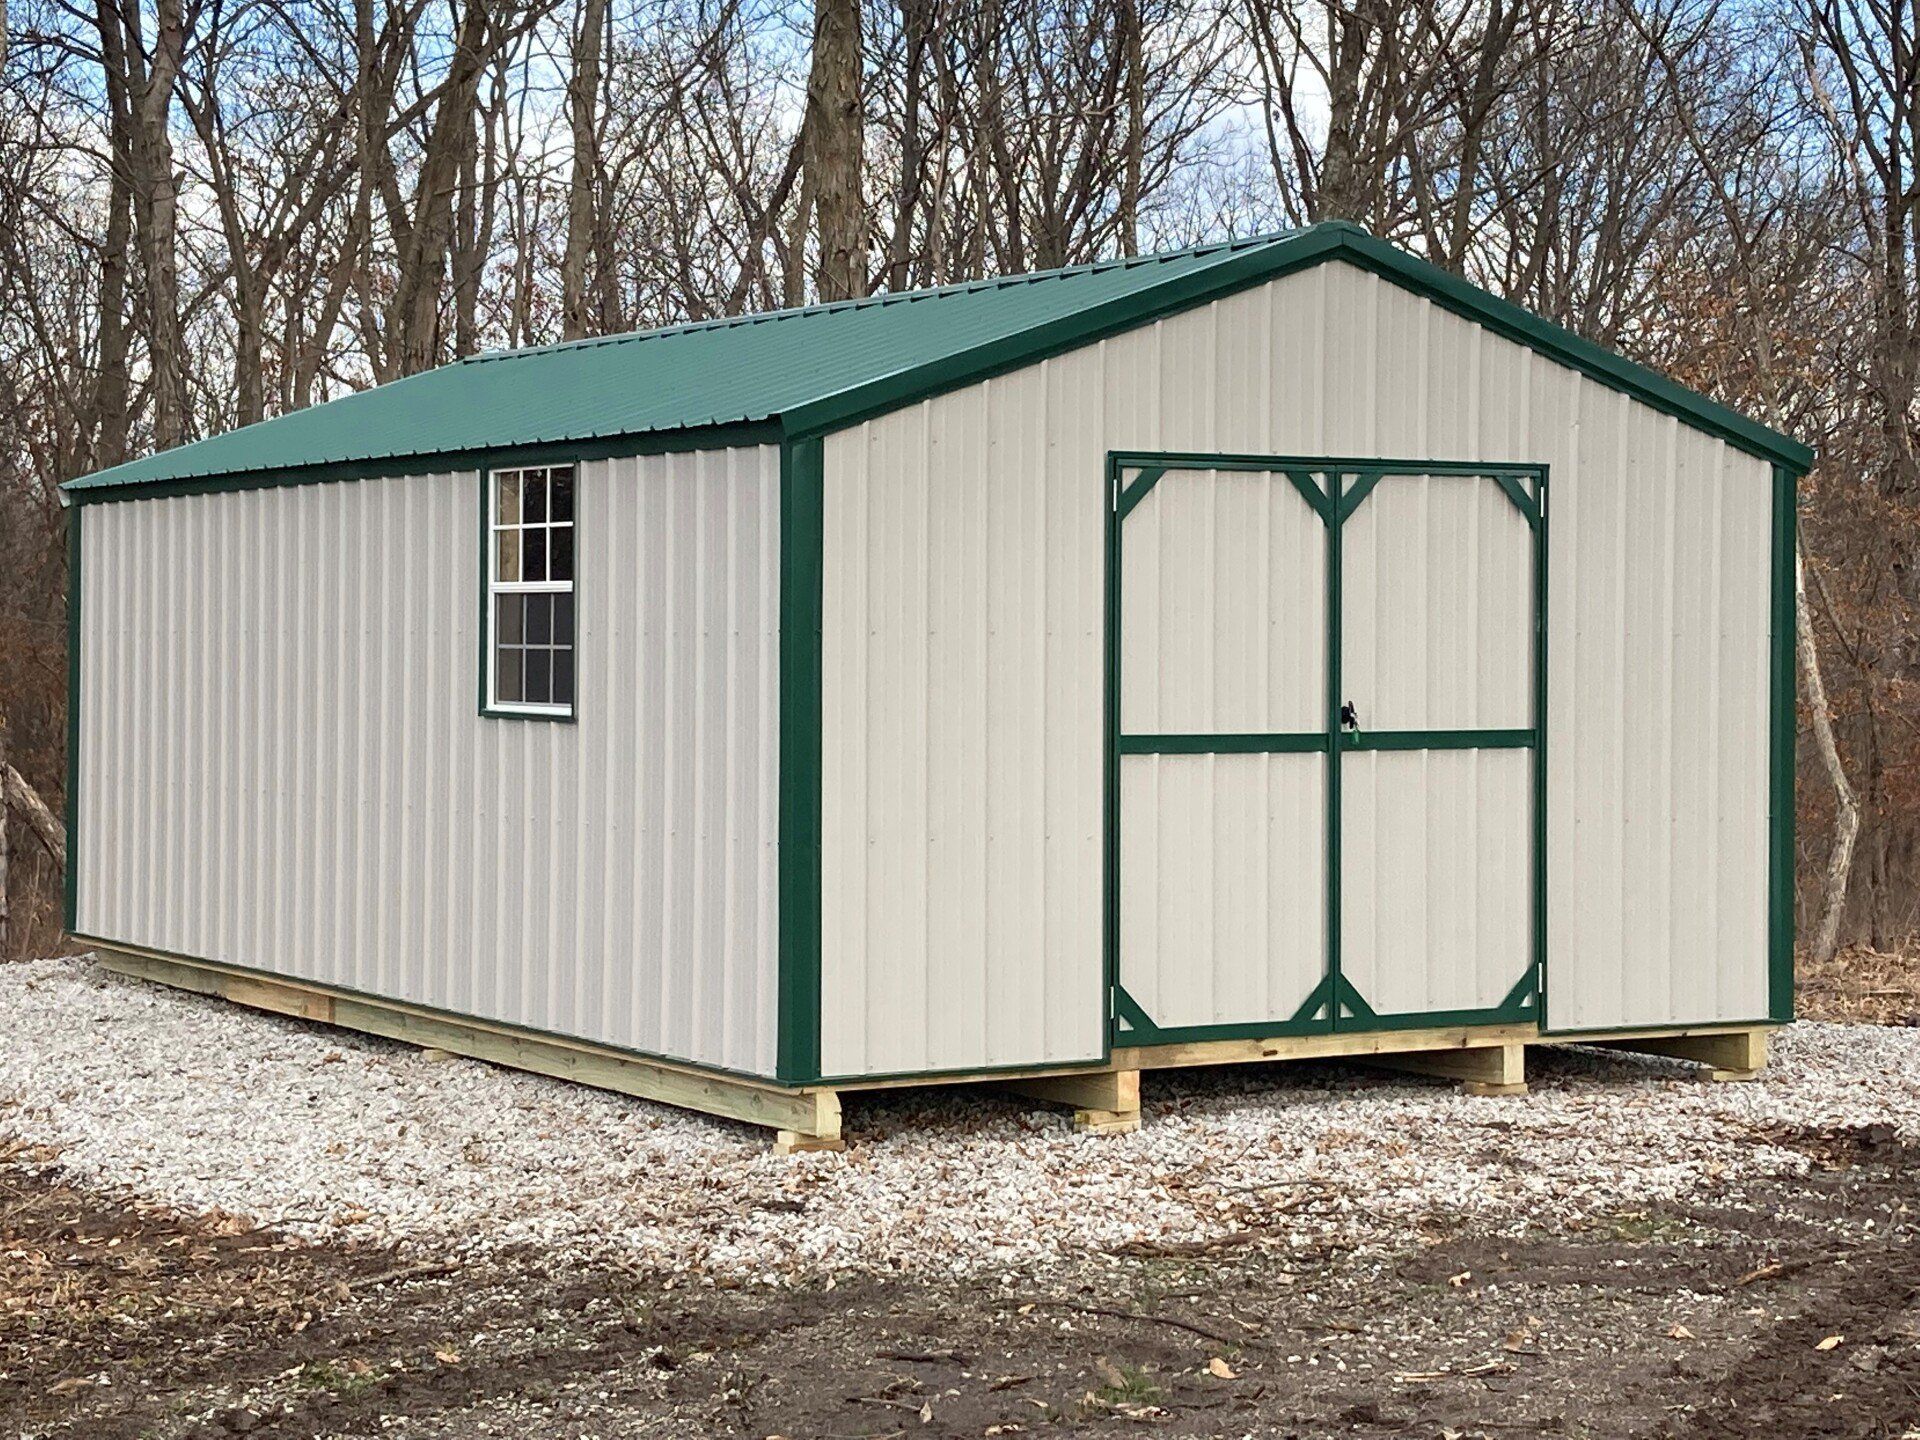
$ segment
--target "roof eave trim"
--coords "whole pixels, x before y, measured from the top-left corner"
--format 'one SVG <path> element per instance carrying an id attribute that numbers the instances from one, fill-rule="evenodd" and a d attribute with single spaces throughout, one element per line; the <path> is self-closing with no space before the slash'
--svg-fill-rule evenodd
<path id="1" fill-rule="evenodd" d="M 393 478 L 430 473 L 568 460 L 582 461 L 780 443 L 785 431 L 777 419 L 728 422 L 668 430 L 629 432 L 571 440 L 556 440 L 267 468 L 161 479 L 98 483 L 110 471 L 65 482 L 59 489 L 62 505 L 82 505 L 354 480 Z"/>
<path id="2" fill-rule="evenodd" d="M 1262 248 L 1239 253 L 1210 267 L 939 360 L 912 367 L 787 410 L 782 417 L 792 436 L 823 434 L 1050 357 L 1330 259 L 1341 258 L 1629 396 L 1754 455 L 1804 473 L 1813 465 L 1814 452 L 1795 440 L 1374 237 L 1346 222 L 1329 222 Z"/>

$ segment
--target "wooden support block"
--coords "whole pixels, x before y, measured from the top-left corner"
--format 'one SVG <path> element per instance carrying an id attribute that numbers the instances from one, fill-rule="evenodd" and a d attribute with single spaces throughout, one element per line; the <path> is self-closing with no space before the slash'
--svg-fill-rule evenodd
<path id="1" fill-rule="evenodd" d="M 1767 1030 L 1762 1027 L 1737 1030 L 1686 1034 L 1650 1035 L 1598 1040 L 1603 1047 L 1693 1061 L 1708 1067 L 1710 1081 L 1741 1081 L 1753 1079 L 1767 1063 Z"/>
<path id="2" fill-rule="evenodd" d="M 1003 1088 L 1038 1100 L 1075 1107 L 1074 1124 L 1077 1132 L 1096 1134 L 1128 1133 L 1140 1129 L 1141 1117 L 1139 1070 L 1096 1071 L 1006 1081 Z"/>
<path id="3" fill-rule="evenodd" d="M 1527 1093 L 1524 1062 L 1525 1046 L 1517 1042 L 1443 1050 L 1384 1053 L 1355 1057 L 1361 1063 L 1402 1072 L 1463 1081 L 1465 1094 L 1480 1096 L 1522 1095 Z"/>

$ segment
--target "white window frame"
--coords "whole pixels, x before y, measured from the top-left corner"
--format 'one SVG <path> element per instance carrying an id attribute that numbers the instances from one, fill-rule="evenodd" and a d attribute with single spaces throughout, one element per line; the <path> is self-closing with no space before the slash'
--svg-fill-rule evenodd
<path id="1" fill-rule="evenodd" d="M 571 720 L 575 717 L 579 693 L 579 654 L 580 618 L 578 605 L 580 468 L 572 459 L 547 462 L 503 465 L 482 470 L 481 516 L 484 528 L 485 596 L 483 620 L 483 715 Z M 573 636 L 569 646 L 573 659 L 573 698 L 566 704 L 503 701 L 497 696 L 498 596 L 528 594 L 564 594 L 574 597 Z M 572 578 L 562 581 L 500 581 L 498 564 L 499 538 L 506 531 L 524 532 L 525 526 L 519 518 L 503 526 L 498 510 L 500 476 L 522 476 L 533 469 L 549 473 L 565 469 L 572 476 L 572 516 L 557 528 L 548 520 L 537 529 L 569 528 L 573 536 Z"/>

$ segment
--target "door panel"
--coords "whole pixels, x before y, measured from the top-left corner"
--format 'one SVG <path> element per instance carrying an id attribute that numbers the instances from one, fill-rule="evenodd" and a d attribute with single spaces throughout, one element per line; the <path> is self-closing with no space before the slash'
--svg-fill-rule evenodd
<path id="1" fill-rule="evenodd" d="M 1354 703 L 1362 731 L 1525 729 L 1533 723 L 1533 549 L 1530 522 L 1498 484 L 1480 475 L 1385 476 L 1370 487 L 1344 523 L 1342 537 L 1342 695 Z"/>
<path id="2" fill-rule="evenodd" d="M 1537 659 L 1544 473 L 1524 466 L 1488 470 L 1461 463 L 1145 456 L 1111 461 L 1109 918 L 1116 1044 L 1528 1019 L 1537 1014 Z"/>
<path id="3" fill-rule="evenodd" d="M 1527 749 L 1462 748 L 1348 752 L 1341 758 L 1341 974 L 1377 1014 L 1386 1015 L 1482 1010 L 1500 1006 L 1530 966 L 1532 951 L 1532 752 Z"/>
<path id="4" fill-rule="evenodd" d="M 1291 1018 L 1319 987 L 1326 968 L 1325 755 L 1313 753 L 1139 754 L 1121 756 L 1121 951 L 1125 984 L 1133 1000 L 1163 1029 Z"/>
<path id="5" fill-rule="evenodd" d="M 1190 469 L 1166 474 L 1130 508 L 1122 528 L 1121 655 L 1121 720 L 1124 733 L 1202 734 L 1323 730 L 1325 726 L 1326 544 L 1323 520 L 1286 479 L 1269 473 Z"/>

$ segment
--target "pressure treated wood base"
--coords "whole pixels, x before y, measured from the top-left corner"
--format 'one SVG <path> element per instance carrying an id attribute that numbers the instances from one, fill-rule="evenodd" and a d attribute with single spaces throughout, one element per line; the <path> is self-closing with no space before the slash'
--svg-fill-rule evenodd
<path id="1" fill-rule="evenodd" d="M 1768 1025 L 1648 1028 L 1573 1035 L 1545 1035 L 1532 1025 L 1456 1026 L 1115 1047 L 1105 1065 L 840 1080 L 801 1088 L 717 1072 L 602 1046 L 214 963 L 164 955 L 75 935 L 108 969 L 292 1017 L 349 1028 L 418 1045 L 427 1059 L 461 1056 L 566 1079 L 773 1129 L 778 1154 L 843 1150 L 842 1094 L 907 1085 L 989 1083 L 1049 1103 L 1073 1107 L 1076 1131 L 1092 1134 L 1127 1133 L 1141 1126 L 1140 1076 L 1143 1070 L 1339 1057 L 1384 1068 L 1460 1081 L 1470 1095 L 1526 1094 L 1525 1047 L 1530 1044 L 1594 1045 L 1685 1059 L 1704 1065 L 1713 1080 L 1749 1080 L 1766 1064 Z"/>
<path id="2" fill-rule="evenodd" d="M 1443 1050 L 1362 1056 L 1361 1063 L 1406 1073 L 1462 1081 L 1465 1093 L 1476 1096 L 1510 1096 L 1527 1094 L 1524 1044 L 1516 1041 Z"/>
<path id="3" fill-rule="evenodd" d="M 1137 1132 L 1141 1124 L 1140 1076 L 1138 1070 L 1114 1070 L 1007 1081 L 1003 1087 L 1033 1099 L 1075 1107 L 1074 1128 L 1079 1133 L 1106 1134 Z"/>
<path id="4" fill-rule="evenodd" d="M 1766 1029 L 1753 1028 L 1718 1032 L 1651 1034 L 1598 1041 L 1606 1048 L 1624 1050 L 1692 1061 L 1707 1067 L 1709 1080 L 1719 1082 L 1753 1080 L 1766 1065 L 1768 1056 Z"/>
<path id="5" fill-rule="evenodd" d="M 101 963 L 114 972 L 221 998 L 271 1012 L 352 1029 L 418 1045 L 426 1057 L 457 1055 L 547 1075 L 775 1129 L 780 1152 L 842 1148 L 840 1097 L 833 1088 L 795 1089 L 646 1058 L 598 1045 L 430 1011 L 398 1002 L 355 995 L 304 982 L 266 976 L 215 964 L 102 945 L 79 936 Z"/>

